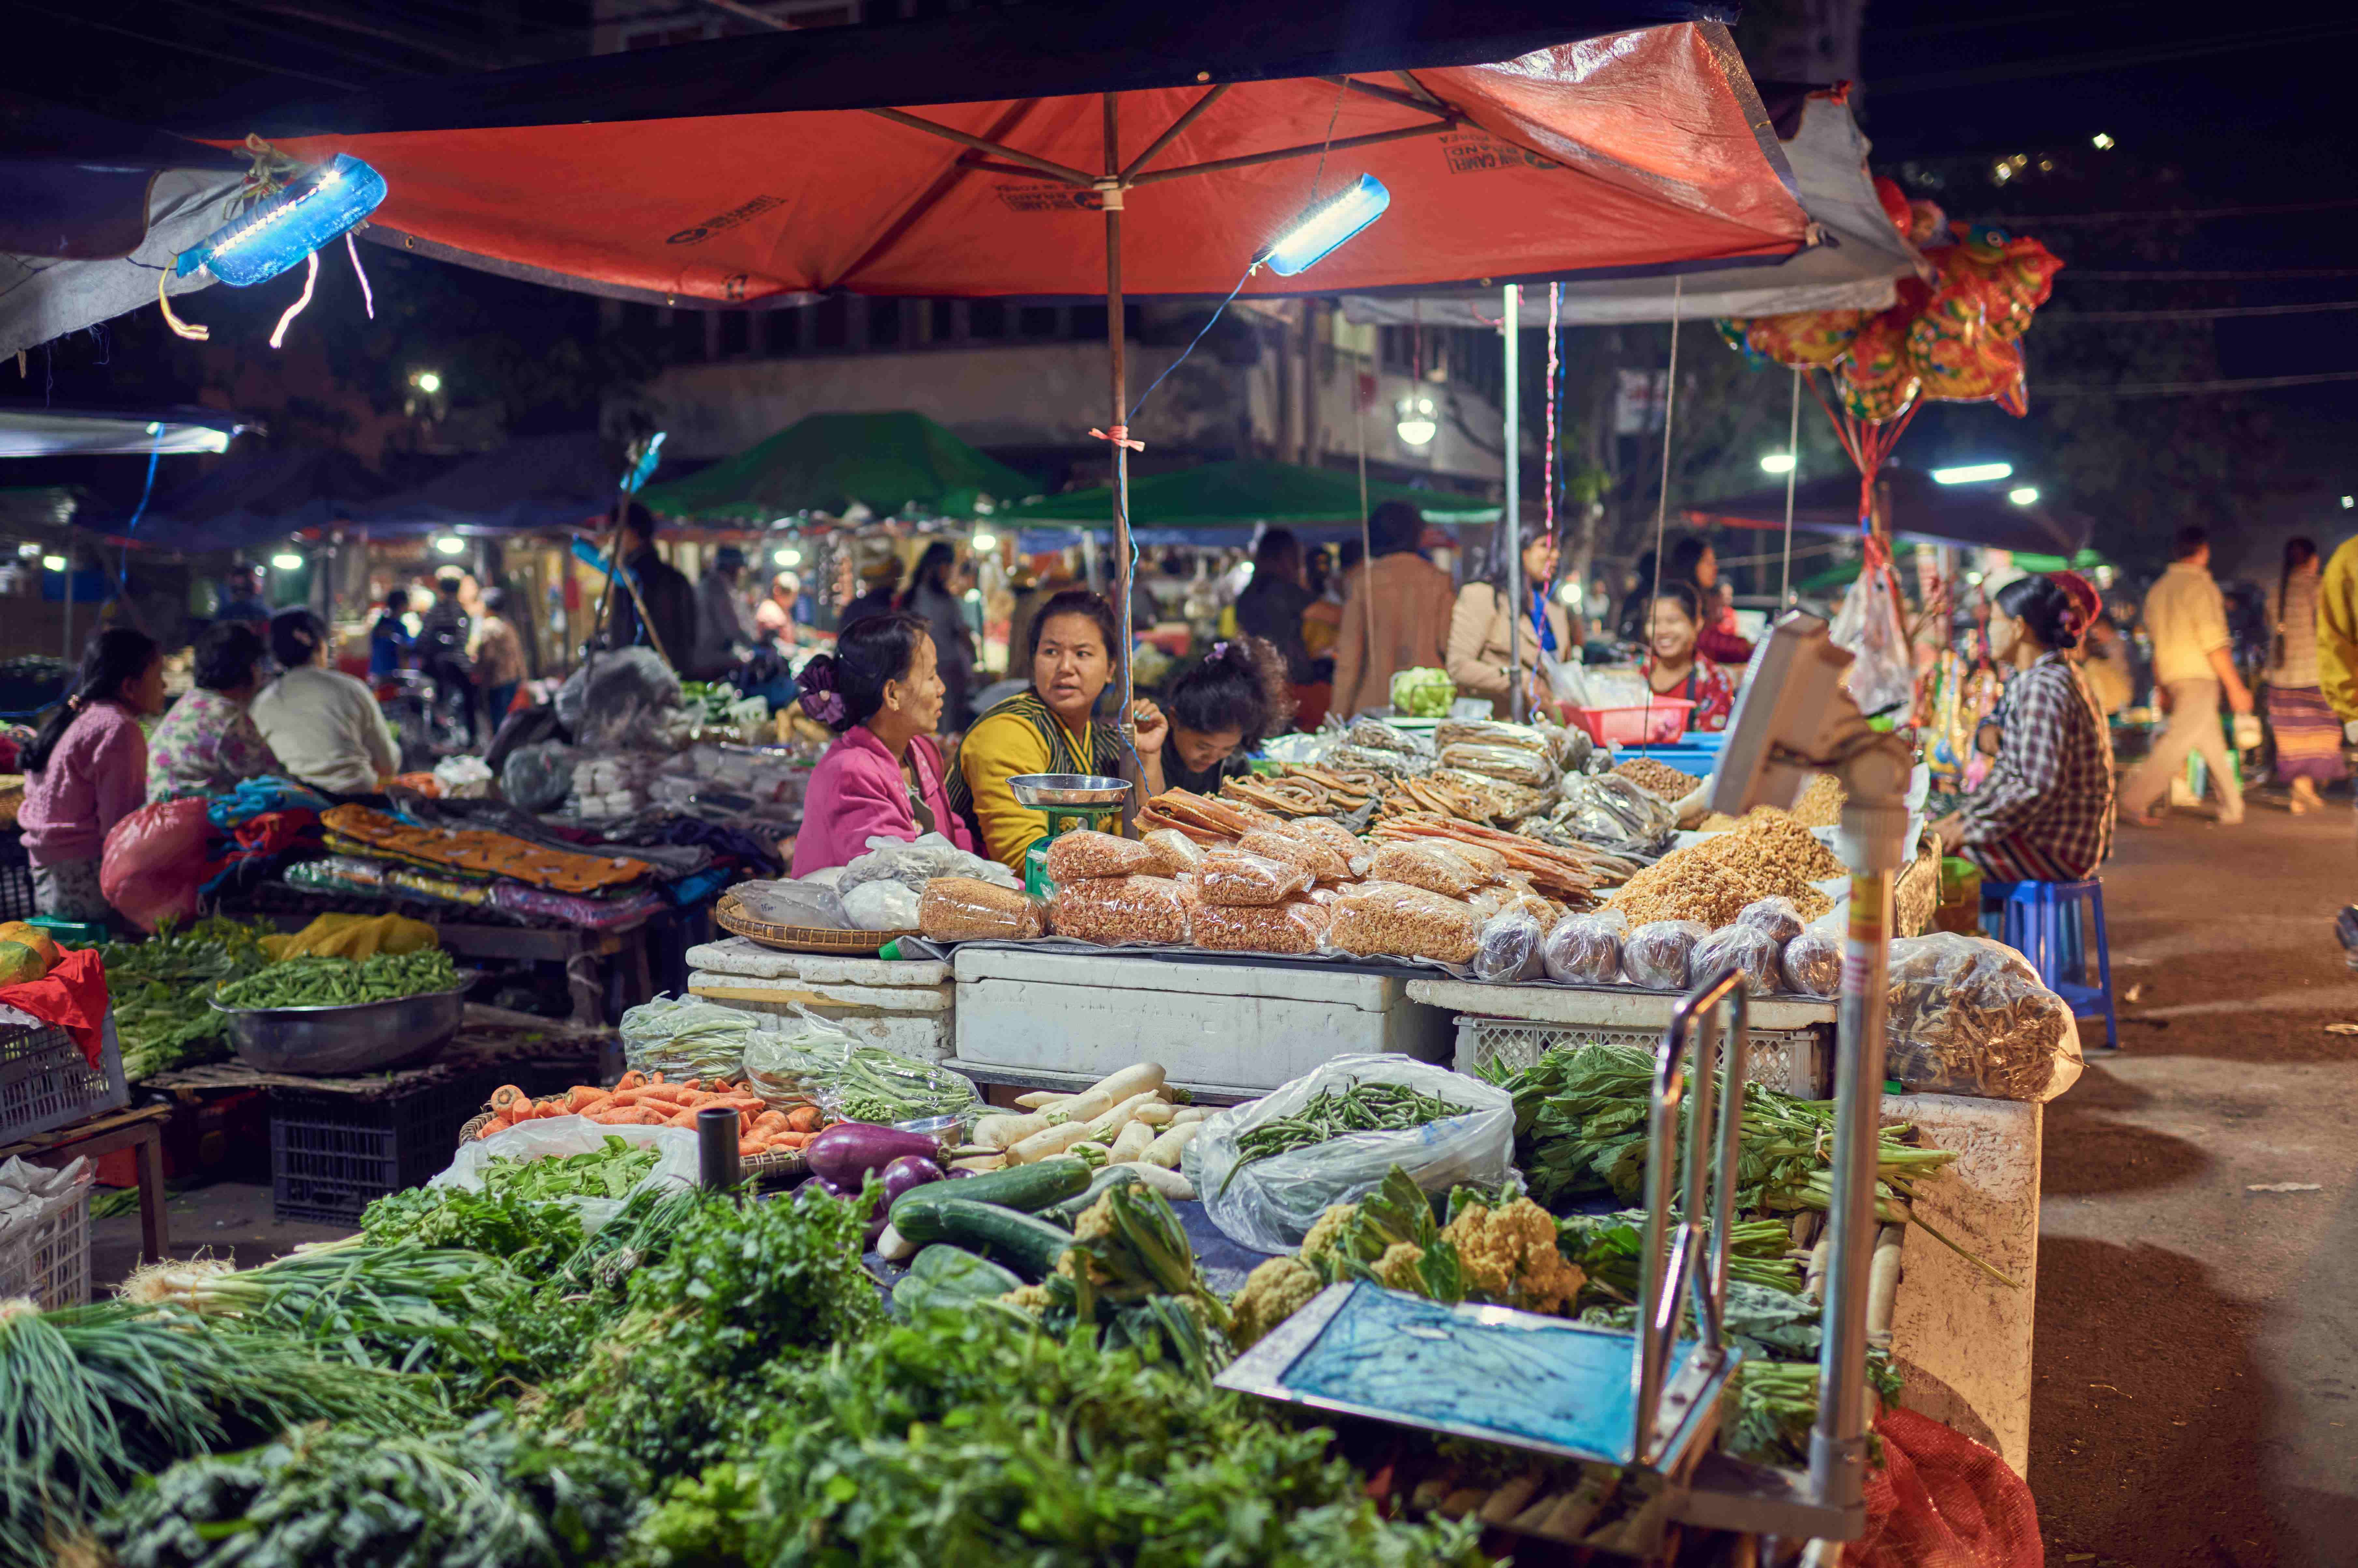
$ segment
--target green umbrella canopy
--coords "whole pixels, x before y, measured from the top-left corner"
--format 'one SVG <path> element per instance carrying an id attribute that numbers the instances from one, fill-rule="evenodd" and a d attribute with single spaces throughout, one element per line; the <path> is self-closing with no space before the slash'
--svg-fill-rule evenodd
<path id="1" fill-rule="evenodd" d="M 2070 557 L 2016 551 L 2011 558 L 2017 570 L 2029 575 L 2042 575 L 2067 569 L 2085 571 L 2113 564 L 2093 548 L 2082 548 Z M 1816 593 L 1856 580 L 1862 567 L 1856 559 L 1836 565 L 1793 585 L 1797 592 Z"/>
<path id="2" fill-rule="evenodd" d="M 939 516 L 973 516 L 1036 492 L 1038 486 L 1025 476 L 968 445 L 937 423 L 914 411 L 812 415 L 735 456 L 682 480 L 646 487 L 639 497 L 660 516 L 689 521 L 763 524 L 779 517 L 811 513 L 842 515 L 857 503 L 881 517 L 915 513 Z"/>
<path id="3" fill-rule="evenodd" d="M 1232 526 L 1258 523 L 1358 523 L 1362 514 L 1359 481 L 1352 474 L 1260 460 L 1240 460 L 1165 473 L 1132 477 L 1130 485 L 1130 520 L 1133 529 Z M 1025 524 L 1109 525 L 1112 515 L 1111 490 L 1098 487 L 1041 498 L 1000 514 L 997 521 Z M 1429 522 L 1444 525 L 1490 523 L 1501 516 L 1501 508 L 1492 502 L 1371 481 L 1366 492 L 1369 507 L 1397 499 L 1418 508 Z"/>

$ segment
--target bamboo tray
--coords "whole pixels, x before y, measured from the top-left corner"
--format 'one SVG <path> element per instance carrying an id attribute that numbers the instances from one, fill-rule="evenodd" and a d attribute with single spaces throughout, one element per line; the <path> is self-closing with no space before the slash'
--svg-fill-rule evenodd
<path id="1" fill-rule="evenodd" d="M 808 1173 L 807 1161 L 801 1150 L 789 1151 L 740 1159 L 741 1173 L 748 1177 L 786 1176 L 800 1177 Z M 467 1121 L 461 1128 L 459 1141 L 461 1145 L 476 1140 L 492 1119 L 492 1112 L 487 1108 Z"/>
<path id="2" fill-rule="evenodd" d="M 779 925 L 757 920 L 747 914 L 731 893 L 724 893 L 714 908 L 714 921 L 725 930 L 774 949 L 809 954 L 872 957 L 892 941 L 922 935 L 916 928 L 879 931 L 852 931 Z"/>

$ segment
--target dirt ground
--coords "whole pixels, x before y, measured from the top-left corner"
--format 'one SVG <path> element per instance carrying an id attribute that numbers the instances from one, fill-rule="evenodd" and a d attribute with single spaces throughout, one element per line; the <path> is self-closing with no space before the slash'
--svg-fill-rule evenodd
<path id="1" fill-rule="evenodd" d="M 2325 1027 L 2358 1019 L 2358 978 L 2346 968 L 2331 926 L 2336 907 L 2358 899 L 2358 856 L 2348 804 L 2300 819 L 2256 800 L 2244 825 L 2227 829 L 2182 813 L 2154 832 L 2125 828 L 2105 881 L 2115 986 L 2123 996 L 2120 1054 L 2093 1060 L 2079 1085 L 2048 1108 L 2029 1474 L 2051 1565 L 2233 1564 L 2239 1568 L 2358 1565 L 2358 1040 Z M 2315 1184 L 2316 1191 L 2251 1191 L 2280 1183 Z"/>

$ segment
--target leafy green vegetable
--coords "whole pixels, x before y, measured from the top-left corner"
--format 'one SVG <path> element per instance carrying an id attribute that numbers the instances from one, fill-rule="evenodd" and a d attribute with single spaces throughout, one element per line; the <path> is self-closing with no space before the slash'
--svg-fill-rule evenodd
<path id="1" fill-rule="evenodd" d="M 1646 1216 L 1644 1210 L 1625 1210 L 1607 1215 L 1565 1217 L 1558 1221 L 1560 1249 L 1585 1272 L 1591 1287 L 1609 1293 L 1617 1302 L 1633 1302 L 1637 1299 Z M 1731 1283 L 1747 1283 L 1790 1293 L 1800 1292 L 1802 1283 L 1800 1267 L 1786 1255 L 1792 1238 L 1785 1221 L 1771 1220 L 1736 1221 L 1731 1228 L 1729 1275 Z"/>
<path id="2" fill-rule="evenodd" d="M 483 1171 L 485 1189 L 509 1194 L 529 1201 L 545 1202 L 576 1196 L 622 1198 L 654 1169 L 661 1156 L 652 1146 L 638 1146 L 611 1132 L 602 1138 L 600 1150 L 571 1155 L 534 1158 L 493 1156 Z"/>
<path id="3" fill-rule="evenodd" d="M 509 1261 L 519 1271 L 535 1278 L 573 1255 L 584 1241 L 581 1222 L 571 1207 L 559 1204 L 535 1202 L 506 1191 L 476 1191 L 454 1187 L 417 1187 L 395 1193 L 372 1202 L 362 1217 L 362 1235 L 372 1245 L 384 1246 L 409 1239 L 427 1247 L 465 1249 Z"/>
<path id="4" fill-rule="evenodd" d="M 99 1532 L 126 1568 L 534 1568 L 600 1557 L 633 1518 L 644 1480 L 627 1460 L 585 1448 L 551 1445 L 525 1437 L 501 1416 L 486 1416 L 460 1430 L 387 1437 L 349 1428 L 299 1429 L 250 1452 L 182 1462 L 142 1487 L 102 1522 Z"/>
<path id="5" fill-rule="evenodd" d="M 1390 695 L 1393 707 L 1403 715 L 1421 718 L 1445 718 L 1456 695 L 1455 684 L 1444 669 L 1419 666 L 1398 671 L 1390 677 Z"/>
<path id="6" fill-rule="evenodd" d="M 136 1082 L 160 1072 L 227 1056 L 227 1020 L 210 1004 L 216 987 L 259 971 L 272 961 L 261 940 L 273 931 L 269 924 L 211 916 L 181 929 L 168 923 L 144 942 L 109 942 L 101 947 L 127 1080 Z"/>
<path id="7" fill-rule="evenodd" d="M 378 953 L 363 960 L 317 955 L 288 958 L 221 989 L 216 999 L 222 1007 L 246 1010 L 355 1005 L 456 989 L 460 976 L 448 953 L 437 947 L 406 954 Z"/>

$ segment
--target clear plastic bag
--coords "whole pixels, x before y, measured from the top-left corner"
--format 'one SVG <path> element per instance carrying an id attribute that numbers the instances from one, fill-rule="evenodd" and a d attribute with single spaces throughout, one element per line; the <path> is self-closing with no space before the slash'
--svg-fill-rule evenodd
<path id="1" fill-rule="evenodd" d="M 1390 752 L 1429 762 L 1433 759 L 1435 749 L 1432 741 L 1423 735 L 1374 718 L 1363 718 L 1351 725 L 1345 736 L 1346 745 L 1365 750 Z"/>
<path id="2" fill-rule="evenodd" d="M 429 1188 L 482 1191 L 494 1160 L 528 1161 L 600 1152 L 610 1136 L 636 1147 L 655 1149 L 658 1154 L 656 1165 L 631 1190 L 634 1193 L 665 1188 L 684 1189 L 698 1184 L 700 1173 L 698 1133 L 684 1128 L 602 1124 L 577 1115 L 537 1119 L 460 1145 L 449 1165 L 427 1182 Z M 585 1233 L 595 1233 L 621 1212 L 629 1199 L 580 1196 L 561 1200 L 579 1216 Z"/>
<path id="3" fill-rule="evenodd" d="M 1749 995 L 1768 995 L 1778 989 L 1780 979 L 1781 945 L 1767 930 L 1736 923 L 1711 934 L 1693 945 L 1689 960 L 1690 984 L 1707 980 L 1732 968 L 1741 971 Z"/>
<path id="4" fill-rule="evenodd" d="M 1327 847 L 1344 860 L 1350 875 L 1359 877 L 1366 876 L 1372 856 L 1372 848 L 1341 823 L 1326 817 L 1303 817 L 1289 825 L 1293 832 Z"/>
<path id="5" fill-rule="evenodd" d="M 650 647 L 633 647 L 595 653 L 563 682 L 554 700 L 558 721 L 579 747 L 609 754 L 625 751 L 671 751 L 665 720 L 681 706 L 681 687 L 676 674 Z"/>
<path id="6" fill-rule="evenodd" d="M 1564 913 L 1562 907 L 1526 888 L 1511 885 L 1486 886 L 1468 896 L 1466 902 L 1486 922 L 1502 914 L 1520 912 L 1537 921 L 1543 935 L 1552 929 Z"/>
<path id="7" fill-rule="evenodd" d="M 1527 751 L 1552 762 L 1557 761 L 1554 747 L 1547 732 L 1538 727 L 1492 719 L 1452 720 L 1440 724 L 1433 732 L 1436 744 L 1444 752 L 1456 745 L 1504 746 Z"/>
<path id="8" fill-rule="evenodd" d="M 1623 975 L 1632 984 L 1652 989 L 1683 990 L 1688 984 L 1693 948 L 1708 934 L 1708 929 L 1697 921 L 1657 921 L 1637 927 L 1623 942 Z"/>
<path id="9" fill-rule="evenodd" d="M 1846 592 L 1828 632 L 1831 643 L 1855 655 L 1844 679 L 1846 688 L 1862 712 L 1871 717 L 1903 708 L 1913 700 L 1913 659 L 1901 618 L 1888 562 L 1870 556 L 1867 567 Z"/>
<path id="10" fill-rule="evenodd" d="M 1329 907 L 1306 900 L 1293 898 L 1279 904 L 1253 907 L 1204 905 L 1194 912 L 1193 935 L 1195 945 L 1211 950 L 1304 955 L 1318 952 L 1325 941 L 1333 917 Z"/>
<path id="11" fill-rule="evenodd" d="M 972 878 L 952 877 L 929 881 L 921 900 L 917 924 L 926 939 L 943 942 L 982 940 L 1028 940 L 1042 935 L 1046 928 L 1044 905 L 1019 892 Z"/>
<path id="12" fill-rule="evenodd" d="M 843 905 L 851 928 L 867 931 L 908 931 L 918 926 L 923 894 L 898 881 L 880 879 L 858 884 L 842 894 Z"/>
<path id="13" fill-rule="evenodd" d="M 1470 858 L 1458 852 L 1455 847 L 1429 842 L 1394 842 L 1379 846 L 1370 861 L 1369 876 L 1378 881 L 1401 883 L 1457 900 L 1466 897 L 1492 878 Z"/>
<path id="14" fill-rule="evenodd" d="M 1051 926 L 1055 934 L 1107 946 L 1131 944 L 1184 945 L 1190 939 L 1190 909 L 1177 882 L 1172 879 L 1137 875 L 1119 878 L 1087 879 L 1059 885 L 1050 903 Z"/>
<path id="15" fill-rule="evenodd" d="M 1268 906 L 1309 890 L 1316 880 L 1309 869 L 1238 849 L 1218 849 L 1208 851 L 1197 875 L 1197 886 L 1206 905 Z"/>
<path id="16" fill-rule="evenodd" d="M 1550 813 L 1550 820 L 1582 839 L 1610 849 L 1634 849 L 1648 854 L 1665 842 L 1676 826 L 1672 807 L 1632 780 L 1614 773 L 1565 775 L 1560 785 L 1562 804 Z"/>
<path id="17" fill-rule="evenodd" d="M 749 917 L 770 924 L 838 930 L 854 928 L 836 883 L 840 878 L 824 883 L 816 877 L 787 881 L 757 881 L 738 883 L 729 891 Z"/>
<path id="18" fill-rule="evenodd" d="M 1338 882 L 1352 879 L 1348 860 L 1325 840 L 1284 827 L 1253 829 L 1238 839 L 1238 849 L 1292 865 L 1309 872 L 1315 881 Z"/>
<path id="19" fill-rule="evenodd" d="M 660 995 L 624 1012 L 618 1025 L 626 1063 L 631 1069 L 673 1079 L 740 1077 L 744 1050 L 762 1031 L 762 1020 L 753 1014 L 687 996 L 673 998 Z"/>
<path id="20" fill-rule="evenodd" d="M 1081 828 L 1065 832 L 1051 840 L 1045 852 L 1045 869 L 1051 881 L 1057 883 L 1082 879 L 1153 873 L 1160 869 L 1160 857 L 1143 843 L 1095 830 Z"/>
<path id="21" fill-rule="evenodd" d="M 1173 828 L 1159 828 L 1145 833 L 1141 841 L 1156 861 L 1154 869 L 1157 874 L 1174 876 L 1184 872 L 1192 872 L 1199 869 L 1206 852 L 1202 846 L 1184 833 Z"/>
<path id="22" fill-rule="evenodd" d="M 1843 949 L 1840 940 L 1823 933 L 1805 930 L 1787 943 L 1779 960 L 1785 987 L 1790 992 L 1823 998 L 1837 997 L 1841 992 Z"/>
<path id="23" fill-rule="evenodd" d="M 866 1044 L 797 1004 L 794 1009 L 800 1022 L 763 1035 L 745 1052 L 745 1072 L 756 1093 L 775 1106 L 806 1101 L 817 1104 L 831 1119 L 891 1125 L 946 1116 L 967 1118 L 980 1112 L 981 1099 L 972 1082 L 957 1072 Z"/>
<path id="24" fill-rule="evenodd" d="M 837 883 L 838 891 L 847 895 L 863 883 L 882 880 L 896 881 L 914 893 L 921 894 L 927 881 L 943 876 L 968 876 L 1011 888 L 1021 885 L 1014 873 L 1005 866 L 961 849 L 940 833 L 927 833 L 910 842 L 878 835 L 866 840 L 866 852 L 849 861 Z"/>
<path id="25" fill-rule="evenodd" d="M 1772 895 L 1754 902 L 1739 913 L 1735 925 L 1764 932 L 1781 947 L 1801 934 L 1806 927 L 1797 906 L 1791 899 L 1779 895 Z"/>
<path id="26" fill-rule="evenodd" d="M 2035 1102 L 2054 1098 L 2076 1082 L 2084 1066 L 2071 1006 L 2046 987 L 2023 956 L 1992 939 L 1944 932 L 1892 942 L 1890 949 L 1886 1072 L 1913 1090 Z"/>
<path id="27" fill-rule="evenodd" d="M 1471 743 L 1463 743 L 1442 747 L 1437 760 L 1442 768 L 1461 769 L 1530 788 L 1544 788 L 1555 783 L 1559 772 L 1554 762 L 1543 751 L 1536 752 L 1518 747 Z"/>
<path id="28" fill-rule="evenodd" d="M 1458 1184 L 1495 1186 L 1511 1173 L 1515 1116 L 1511 1095 L 1475 1078 L 1396 1054 L 1338 1056 L 1260 1099 L 1214 1112 L 1183 1152 L 1183 1168 L 1218 1229 L 1240 1245 L 1265 1252 L 1292 1252 L 1325 1208 L 1371 1193 L 1397 1164 L 1425 1191 L 1444 1194 Z M 1238 1141 L 1255 1129 L 1297 1114 L 1325 1093 L 1369 1083 L 1396 1084 L 1464 1108 L 1465 1113 L 1403 1130 L 1354 1132 L 1328 1141 L 1248 1162 Z"/>
<path id="29" fill-rule="evenodd" d="M 1559 920 L 1542 943 L 1541 956 L 1545 974 L 1553 981 L 1581 985 L 1617 984 L 1623 973 L 1623 943 L 1628 928 L 1626 917 L 1617 911 L 1597 914 L 1569 914 Z"/>
<path id="30" fill-rule="evenodd" d="M 1528 914 L 1517 908 L 1496 914 L 1483 924 L 1470 965 L 1476 979 L 1493 983 L 1517 983 L 1537 978 L 1544 971 L 1541 950 L 1544 935 L 1539 922 Z"/>
<path id="31" fill-rule="evenodd" d="M 561 806 L 571 788 L 572 772 L 577 757 L 573 749 L 560 741 L 549 741 L 519 746 L 505 758 L 501 773 L 502 793 L 508 801 L 525 811 L 537 813 L 552 811 Z"/>
<path id="32" fill-rule="evenodd" d="M 1357 955 L 1427 958 L 1452 964 L 1465 964 L 1475 955 L 1481 920 L 1466 903 L 1421 888 L 1391 881 L 1368 881 L 1340 891 L 1334 903 L 1335 916 L 1327 936 L 1331 947 Z"/>

